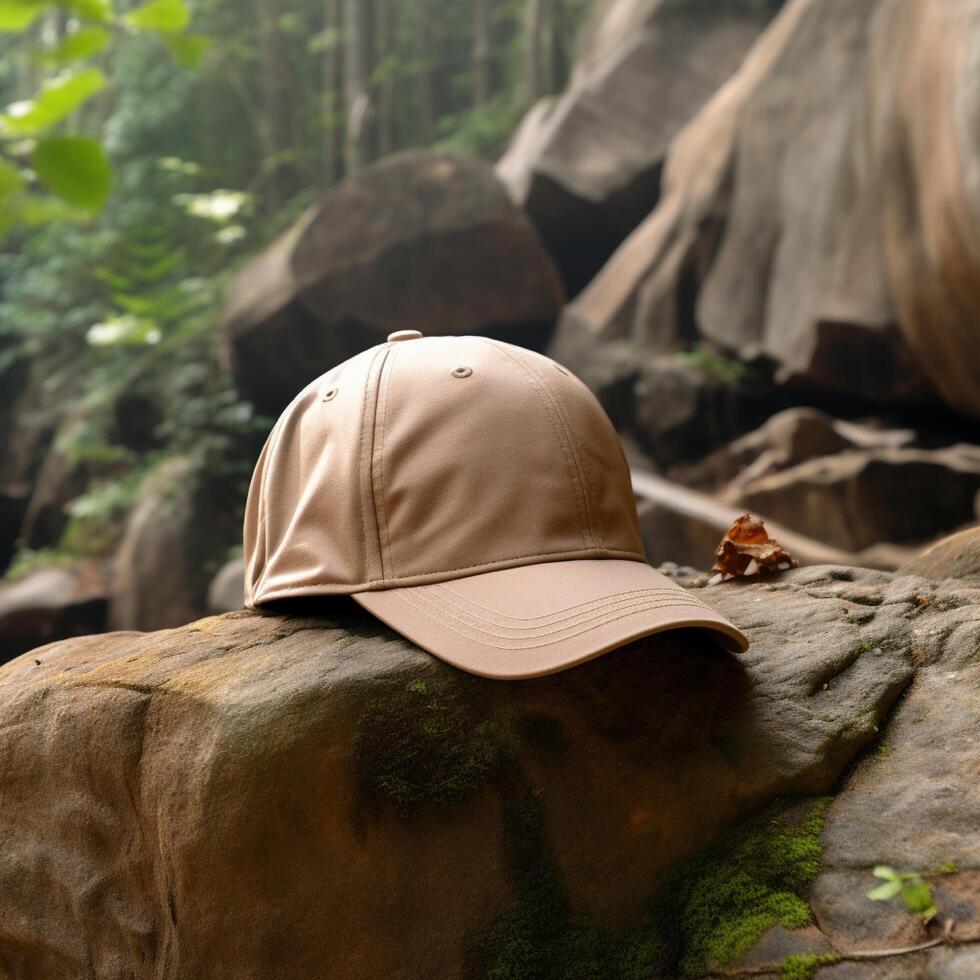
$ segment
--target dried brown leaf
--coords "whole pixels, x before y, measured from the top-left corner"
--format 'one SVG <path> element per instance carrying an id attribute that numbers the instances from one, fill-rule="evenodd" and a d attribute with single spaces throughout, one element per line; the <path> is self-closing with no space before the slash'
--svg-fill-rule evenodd
<path id="1" fill-rule="evenodd" d="M 777 541 L 769 537 L 763 522 L 745 513 L 738 518 L 724 536 L 715 551 L 716 561 L 711 570 L 725 577 L 739 577 L 763 571 L 776 572 L 799 566 L 799 563 L 787 553 Z"/>

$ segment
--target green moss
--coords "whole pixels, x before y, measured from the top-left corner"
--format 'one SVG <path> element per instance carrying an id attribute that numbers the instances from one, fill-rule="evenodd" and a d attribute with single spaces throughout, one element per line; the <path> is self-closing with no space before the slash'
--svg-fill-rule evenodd
<path id="1" fill-rule="evenodd" d="M 568 893 L 547 845 L 541 799 L 530 787 L 519 766 L 518 751 L 522 746 L 542 760 L 560 758 L 568 749 L 560 724 L 546 715 L 522 716 L 513 705 L 504 706 L 481 720 L 462 696 L 419 679 L 370 702 L 360 720 L 356 738 L 357 780 L 361 805 L 392 806 L 405 818 L 427 805 L 443 809 L 461 803 L 481 786 L 493 784 L 502 797 L 502 838 L 515 897 L 483 930 L 469 939 L 467 975 L 484 980 L 646 980 L 657 977 L 691 976 L 729 965 L 753 946 L 767 929 L 778 924 L 793 930 L 812 921 L 803 891 L 820 871 L 822 851 L 820 841 L 827 800 L 794 805 L 775 804 L 729 831 L 718 845 L 672 869 L 649 899 L 643 921 L 633 929 L 606 930 L 574 915 Z"/>
<path id="2" fill-rule="evenodd" d="M 17 551 L 9 567 L 0 579 L 4 584 L 12 584 L 22 580 L 38 570 L 54 566 L 69 567 L 78 560 L 75 556 L 53 549 L 48 548 L 36 550 L 23 548 Z"/>
<path id="3" fill-rule="evenodd" d="M 404 689 L 377 698 L 370 702 L 361 718 L 356 737 L 357 782 L 362 803 L 391 804 L 405 817 L 425 804 L 448 807 L 462 802 L 478 787 L 496 777 L 504 765 L 514 759 L 518 745 L 512 708 L 501 710 L 494 719 L 476 721 L 470 708 L 454 693 L 430 690 L 427 683 L 418 679 Z"/>
<path id="4" fill-rule="evenodd" d="M 800 893 L 819 874 L 822 852 L 820 840 L 827 801 L 819 800 L 803 809 L 776 804 L 732 830 L 718 846 L 674 868 L 650 898 L 643 923 L 634 929 L 604 930 L 572 916 L 567 895 L 543 839 L 540 803 L 535 796 L 523 796 L 506 807 L 505 837 L 517 898 L 472 942 L 470 976 L 495 980 L 540 980 L 557 977 L 567 980 L 645 980 L 656 977 L 692 976 L 730 964 L 753 946 L 767 929 L 778 924 L 793 930 L 811 923 L 811 912 Z"/>
<path id="5" fill-rule="evenodd" d="M 658 936 L 644 927 L 631 930 L 602 930 L 588 920 L 574 917 L 566 889 L 546 845 L 541 802 L 518 777 L 506 791 L 509 798 L 504 809 L 504 840 L 510 873 L 517 892 L 516 900 L 495 917 L 488 928 L 472 938 L 469 946 L 467 975 L 474 980 L 647 980 L 654 975 L 663 954 Z"/>
<path id="6" fill-rule="evenodd" d="M 676 962 L 682 975 L 695 976 L 712 967 L 726 967 L 752 948 L 765 931 L 777 924 L 792 930 L 810 923 L 812 915 L 800 892 L 815 879 L 820 870 L 822 851 L 820 839 L 828 800 L 820 800 L 811 806 L 804 817 L 794 820 L 791 813 L 774 806 L 734 829 L 721 845 L 675 869 L 662 883 L 649 904 L 653 921 L 676 923 L 669 938 L 670 959 Z"/>
<path id="7" fill-rule="evenodd" d="M 737 385 L 747 380 L 748 369 L 742 362 L 724 355 L 707 344 L 699 344 L 689 351 L 678 352 L 673 355 L 674 359 L 684 365 L 701 371 L 709 376 L 731 385 Z"/>
<path id="8" fill-rule="evenodd" d="M 788 956 L 782 963 L 780 974 L 786 980 L 811 980 L 822 967 L 834 964 L 838 958 L 834 953 L 823 953 L 821 954 L 800 954 Z"/>
<path id="9" fill-rule="evenodd" d="M 948 860 L 938 866 L 936 870 L 938 874 L 946 876 L 958 873 L 959 869 L 957 863 L 953 860 Z"/>

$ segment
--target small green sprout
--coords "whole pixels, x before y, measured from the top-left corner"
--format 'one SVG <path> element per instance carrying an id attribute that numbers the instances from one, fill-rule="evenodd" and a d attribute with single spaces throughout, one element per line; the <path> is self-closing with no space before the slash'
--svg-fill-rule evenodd
<path id="1" fill-rule="evenodd" d="M 873 874 L 885 882 L 866 893 L 868 898 L 873 901 L 888 901 L 899 895 L 909 913 L 919 915 L 926 923 L 937 914 L 931 888 L 917 872 L 899 872 L 890 867 L 880 865 L 873 868 Z"/>

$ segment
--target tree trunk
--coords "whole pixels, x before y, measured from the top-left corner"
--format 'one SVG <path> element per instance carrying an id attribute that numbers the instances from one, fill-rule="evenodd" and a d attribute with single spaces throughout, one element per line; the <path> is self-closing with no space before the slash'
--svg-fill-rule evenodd
<path id="1" fill-rule="evenodd" d="M 435 109 L 433 85 L 431 33 L 429 29 L 431 11 L 429 0 L 414 0 L 416 23 L 416 52 L 417 72 L 416 89 L 418 108 L 420 142 L 426 145 L 433 143 L 435 136 Z"/>
<path id="2" fill-rule="evenodd" d="M 525 12 L 524 45 L 524 104 L 529 107 L 538 101 L 542 94 L 542 31 L 546 0 L 528 0 Z"/>
<path id="3" fill-rule="evenodd" d="M 324 181 L 329 187 L 341 178 L 343 170 L 342 141 L 339 137 L 344 116 L 343 109 L 343 85 L 341 47 L 343 16 L 342 0 L 325 0 L 324 13 L 324 31 L 328 35 L 322 63 L 323 73 L 323 127 L 322 164 Z"/>
<path id="4" fill-rule="evenodd" d="M 371 59 L 371 33 L 370 0 L 345 0 L 345 58 L 344 69 L 347 124 L 345 147 L 346 172 L 353 173 L 371 159 L 371 128 L 373 111 L 370 87 Z"/>
<path id="5" fill-rule="evenodd" d="M 383 73 L 378 80 L 377 149 L 379 156 L 385 156 L 395 149 L 394 83 L 395 79 L 391 64 L 388 59 L 393 55 L 395 47 L 395 8 L 393 0 L 374 0 L 375 4 L 374 16 L 375 26 L 375 50 L 374 59 L 376 67 L 382 69 Z"/>
<path id="6" fill-rule="evenodd" d="M 474 0 L 473 59 L 473 100 L 476 107 L 483 106 L 489 101 L 491 94 L 491 49 L 490 26 L 490 0 Z"/>
<path id="7" fill-rule="evenodd" d="M 295 165 L 296 147 L 294 143 L 293 115 L 290 100 L 290 83 L 287 53 L 280 27 L 280 0 L 257 0 L 261 40 L 263 124 L 266 158 L 263 165 L 268 169 L 267 192 L 269 205 L 273 208 L 280 206 L 291 191 L 289 176 Z"/>

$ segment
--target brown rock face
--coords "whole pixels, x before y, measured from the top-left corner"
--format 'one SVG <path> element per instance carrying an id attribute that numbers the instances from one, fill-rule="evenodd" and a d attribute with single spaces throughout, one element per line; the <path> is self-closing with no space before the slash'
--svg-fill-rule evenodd
<path id="1" fill-rule="evenodd" d="M 876 732 L 916 670 L 918 643 L 937 662 L 951 650 L 964 657 L 980 623 L 980 607 L 963 594 L 864 570 L 823 567 L 797 570 L 776 581 L 728 583 L 707 589 L 706 598 L 750 632 L 752 650 L 735 658 L 697 635 L 678 632 L 651 638 L 554 677 L 508 684 L 465 676 L 410 645 L 345 600 L 321 600 L 265 616 L 242 611 L 154 634 L 109 634 L 43 648 L 0 669 L 0 723 L 6 733 L 0 771 L 0 965 L 10 977 L 77 978 L 389 978 L 483 976 L 504 956 L 518 976 L 558 976 L 553 943 L 585 915 L 601 930 L 639 922 L 646 894 L 668 867 L 703 847 L 734 819 L 777 795 L 827 793 Z M 966 809 L 944 817 L 944 851 L 960 859 L 957 840 Z"/>
<path id="2" fill-rule="evenodd" d="M 938 4 L 923 0 L 791 0 L 759 39 L 738 71 L 673 142 L 666 164 L 662 200 L 567 312 L 558 335 L 558 348 L 575 367 L 595 341 L 629 335 L 657 349 L 703 337 L 745 359 L 762 358 L 776 365 L 776 380 L 813 390 L 847 393 L 876 401 L 912 402 L 930 398 L 929 385 L 958 411 L 980 416 L 978 334 L 980 248 L 976 170 L 980 163 L 972 52 L 980 35 L 980 15 L 967 0 Z"/>
<path id="3" fill-rule="evenodd" d="M 564 298 L 556 270 L 529 220 L 513 206 L 489 165 L 476 159 L 436 152 L 411 152 L 384 159 L 324 195 L 274 244 L 248 264 L 232 285 L 222 320 L 235 376 L 242 391 L 264 410 L 278 412 L 308 381 L 399 329 L 420 329 L 429 335 L 482 333 L 538 349 L 546 342 Z"/>
<path id="4" fill-rule="evenodd" d="M 684 0 L 613 0 L 600 5 L 582 39 L 579 56 L 566 93 L 554 100 L 540 103 L 528 115 L 496 170 L 518 205 L 525 209 L 545 240 L 572 296 L 584 287 L 626 235 L 651 211 L 659 197 L 661 169 L 670 141 L 733 72 L 777 5 L 766 0 L 727 0 L 707 2 Z"/>

